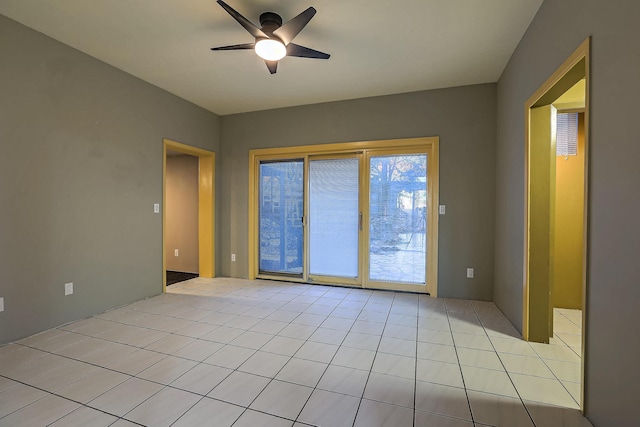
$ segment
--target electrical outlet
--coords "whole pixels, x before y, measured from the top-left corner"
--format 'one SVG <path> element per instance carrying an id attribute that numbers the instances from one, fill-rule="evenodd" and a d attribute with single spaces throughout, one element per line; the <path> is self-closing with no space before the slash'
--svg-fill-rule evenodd
<path id="1" fill-rule="evenodd" d="M 474 269 L 472 268 L 467 268 L 467 275 L 466 273 L 467 278 L 474 278 Z"/>
<path id="2" fill-rule="evenodd" d="M 65 296 L 73 294 L 73 283 L 71 282 L 67 283 L 66 282 L 64 286 L 65 288 Z"/>
<path id="3" fill-rule="evenodd" d="M 179 249 L 175 249 L 174 252 L 174 256 L 177 257 L 179 256 Z"/>
<path id="4" fill-rule="evenodd" d="M 236 254 L 231 254 L 231 261 L 234 262 L 236 261 Z"/>
<path id="5" fill-rule="evenodd" d="M 159 203 L 155 203 L 153 206 L 153 212 L 155 213 L 159 213 L 160 211 L 160 207 Z"/>
<path id="6" fill-rule="evenodd" d="M 439 213 L 440 215 L 444 215 L 446 212 L 446 206 L 444 205 L 439 205 Z"/>
<path id="7" fill-rule="evenodd" d="M 3 312 L 4 310 L 4 298 L 2 297 L 0 297 L 0 312 Z"/>

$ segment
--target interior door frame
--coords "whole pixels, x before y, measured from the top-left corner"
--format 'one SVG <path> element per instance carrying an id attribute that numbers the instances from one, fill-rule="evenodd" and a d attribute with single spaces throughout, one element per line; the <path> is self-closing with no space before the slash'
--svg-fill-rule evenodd
<path id="1" fill-rule="evenodd" d="M 527 244 L 528 248 L 527 265 L 528 315 L 527 340 L 544 343 L 548 343 L 553 331 L 553 319 L 552 298 L 554 275 L 555 208 L 556 166 L 556 108 L 551 104 L 529 108 L 529 113 L 528 178 L 528 190 L 527 194 L 528 208 Z"/>
<path id="2" fill-rule="evenodd" d="M 586 310 L 588 306 L 588 271 L 587 258 L 589 242 L 588 237 L 589 130 L 590 110 L 589 104 L 590 100 L 589 90 L 590 84 L 590 38 L 587 38 L 564 62 L 535 92 L 525 103 L 524 109 L 525 137 L 524 223 L 523 284 L 523 339 L 528 341 L 534 336 L 539 337 L 547 334 L 546 343 L 551 331 L 540 330 L 545 323 L 549 325 L 548 317 L 552 311 L 551 299 L 547 298 L 548 303 L 546 307 L 539 308 L 532 307 L 530 276 L 530 260 L 531 252 L 537 249 L 531 245 L 530 228 L 532 211 L 531 206 L 531 168 L 537 166 L 531 164 L 530 152 L 531 142 L 532 116 L 531 112 L 534 108 L 552 104 L 561 95 L 581 79 L 585 78 L 584 141 L 584 204 L 583 215 L 582 292 L 582 328 L 581 409 L 584 414 L 584 393 L 585 385 L 584 368 L 588 356 L 585 352 L 586 344 L 586 330 L 588 326 L 586 319 Z M 544 289 L 535 289 L 539 293 L 550 293 L 549 282 Z"/>
<path id="3" fill-rule="evenodd" d="M 162 236 L 162 264 L 163 276 L 162 293 L 166 292 L 166 250 L 165 246 L 166 238 L 166 213 L 167 209 L 166 186 L 167 172 L 166 168 L 167 150 L 198 157 L 198 227 L 199 277 L 211 278 L 215 277 L 215 152 L 202 149 L 167 139 L 163 139 L 163 195 L 162 218 L 163 227 Z"/>

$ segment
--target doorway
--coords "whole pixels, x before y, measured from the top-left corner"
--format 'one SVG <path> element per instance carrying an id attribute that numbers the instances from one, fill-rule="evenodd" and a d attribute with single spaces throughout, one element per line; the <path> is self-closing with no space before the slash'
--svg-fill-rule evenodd
<path id="1" fill-rule="evenodd" d="M 194 278 L 199 276 L 198 219 L 198 179 L 199 161 L 198 157 L 174 151 L 168 149 L 166 160 L 165 215 L 166 231 L 164 244 L 166 256 L 166 282 L 167 286 Z"/>
<path id="2" fill-rule="evenodd" d="M 525 103 L 525 193 L 523 339 L 546 344 L 558 339 L 554 335 L 554 324 L 573 326 L 580 339 L 566 345 L 578 352 L 584 373 L 584 324 L 586 303 L 587 237 L 588 157 L 589 87 L 589 39 L 587 39 Z M 565 132 L 567 128 L 575 129 L 575 154 L 568 149 Z M 585 385 L 582 379 L 581 384 L 581 395 Z M 568 175 L 580 177 L 576 181 Z M 575 123 L 569 127 L 565 122 Z"/>
<path id="3" fill-rule="evenodd" d="M 163 142 L 163 281 L 162 290 L 166 293 L 167 261 L 167 251 L 166 247 L 167 237 L 167 153 L 183 154 L 197 158 L 197 255 L 198 272 L 200 277 L 211 278 L 215 277 L 214 250 L 214 237 L 215 165 L 215 153 L 166 139 Z"/>

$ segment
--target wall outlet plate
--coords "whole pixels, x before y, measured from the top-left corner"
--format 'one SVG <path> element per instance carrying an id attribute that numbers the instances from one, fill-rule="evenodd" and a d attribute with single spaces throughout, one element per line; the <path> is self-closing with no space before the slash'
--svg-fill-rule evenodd
<path id="1" fill-rule="evenodd" d="M 444 205 L 439 205 L 439 213 L 440 215 L 444 215 L 446 212 L 446 206 Z"/>
<path id="2" fill-rule="evenodd" d="M 0 297 L 0 312 L 3 312 L 4 310 L 4 297 Z"/>
<path id="3" fill-rule="evenodd" d="M 231 261 L 234 262 L 236 261 L 236 254 L 231 254 Z"/>
<path id="4" fill-rule="evenodd" d="M 177 257 L 179 256 L 179 249 L 175 249 L 174 252 L 174 256 Z"/>
<path id="5" fill-rule="evenodd" d="M 474 278 L 474 269 L 472 268 L 467 268 L 467 278 Z"/>
<path id="6" fill-rule="evenodd" d="M 160 205 L 159 203 L 155 203 L 153 206 L 153 209 L 154 213 L 159 213 L 160 211 Z"/>
<path id="7" fill-rule="evenodd" d="M 64 286 L 65 288 L 65 296 L 73 294 L 73 283 L 71 282 L 67 283 L 66 282 Z"/>

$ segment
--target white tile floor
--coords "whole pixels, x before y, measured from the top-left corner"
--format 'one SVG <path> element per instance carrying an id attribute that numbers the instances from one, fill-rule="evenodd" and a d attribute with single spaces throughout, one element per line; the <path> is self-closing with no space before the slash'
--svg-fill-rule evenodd
<path id="1" fill-rule="evenodd" d="M 218 426 L 366 426 L 452 426 L 545 426 L 591 426 L 578 410 L 580 387 L 580 312 L 555 310 L 556 334 L 550 346 L 523 342 L 516 331 L 493 303 L 433 298 L 412 294 L 220 278 L 191 280 L 169 287 L 168 293 L 73 323 L 0 347 L 0 426 Z"/>

